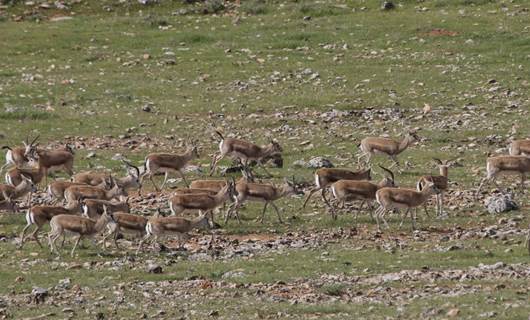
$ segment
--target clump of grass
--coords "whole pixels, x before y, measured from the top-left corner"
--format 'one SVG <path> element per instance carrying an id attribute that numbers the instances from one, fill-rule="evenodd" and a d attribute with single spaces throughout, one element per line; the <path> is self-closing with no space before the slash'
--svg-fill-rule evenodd
<path id="1" fill-rule="evenodd" d="M 307 16 L 316 17 L 335 16 L 343 13 L 344 10 L 341 9 L 328 6 L 314 5 L 302 4 L 299 8 L 299 12 Z"/>
<path id="2" fill-rule="evenodd" d="M 44 120 L 49 119 L 55 117 L 55 115 L 51 113 L 47 112 L 37 111 L 16 111 L 12 112 L 4 112 L 0 113 L 0 119 L 7 120 Z"/>
<path id="3" fill-rule="evenodd" d="M 342 284 L 328 284 L 330 285 L 325 285 L 320 288 L 320 291 L 327 295 L 334 296 L 340 296 L 344 294 L 346 290 L 346 285 Z"/>
<path id="4" fill-rule="evenodd" d="M 208 0 L 203 3 L 201 10 L 199 11 L 204 14 L 216 14 L 222 12 L 225 8 L 224 2 L 221 0 Z"/>
<path id="5" fill-rule="evenodd" d="M 148 25 L 152 27 L 157 28 L 160 26 L 166 26 L 169 24 L 167 20 L 164 18 L 153 16 L 150 15 L 145 18 L 145 21 Z"/>
<path id="6" fill-rule="evenodd" d="M 195 44 L 206 43 L 211 43 L 213 40 L 210 36 L 202 34 L 197 33 L 193 33 L 189 34 L 185 34 L 183 38 L 179 40 L 182 42 Z"/>
<path id="7" fill-rule="evenodd" d="M 266 14 L 268 9 L 264 0 L 253 0 L 255 1 L 243 2 L 241 5 L 241 11 L 247 14 L 252 15 L 259 15 Z"/>

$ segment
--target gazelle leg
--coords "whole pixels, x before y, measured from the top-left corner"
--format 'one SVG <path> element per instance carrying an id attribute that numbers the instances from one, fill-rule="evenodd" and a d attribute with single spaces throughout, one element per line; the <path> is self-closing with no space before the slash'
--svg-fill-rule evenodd
<path id="1" fill-rule="evenodd" d="M 210 168 L 210 174 L 208 175 L 212 176 L 215 171 L 216 168 L 218 163 L 224 156 L 222 154 L 218 153 L 214 154 Z"/>
<path id="2" fill-rule="evenodd" d="M 323 199 L 325 204 L 330 208 L 331 208 L 331 205 L 327 199 L 325 195 L 326 191 L 326 190 L 324 187 L 321 191 L 322 199 Z"/>
<path id="3" fill-rule="evenodd" d="M 260 223 L 263 223 L 264 222 L 264 218 L 267 206 L 268 206 L 269 202 L 265 202 L 261 216 L 260 221 Z"/>
<path id="4" fill-rule="evenodd" d="M 521 175 L 521 194 L 525 193 L 524 192 L 525 186 L 525 181 L 526 177 L 524 173 L 522 174 Z"/>
<path id="5" fill-rule="evenodd" d="M 142 247 L 143 243 L 147 241 L 151 236 L 151 234 L 147 233 L 140 241 L 137 248 L 136 253 L 136 255 L 138 255 Z"/>
<path id="6" fill-rule="evenodd" d="M 401 220 L 399 226 L 399 227 L 403 227 L 402 226 L 404 222 L 404 221 L 409 213 L 410 209 L 410 208 L 408 209 L 407 210 L 403 216 L 401 216 Z"/>
<path id="7" fill-rule="evenodd" d="M 312 189 L 304 202 L 302 209 L 306 209 L 305 208 L 309 200 L 313 194 L 319 190 L 319 188 L 316 188 Z"/>
<path id="8" fill-rule="evenodd" d="M 82 237 L 82 235 L 79 235 L 75 242 L 74 246 L 73 247 L 70 255 L 71 255 L 72 258 L 74 256 L 74 252 L 80 241 Z"/>
<path id="9" fill-rule="evenodd" d="M 424 211 L 426 216 L 429 217 L 430 217 L 427 207 L 427 204 L 425 203 L 424 202 L 423 207 Z M 438 205 L 436 205 L 437 207 L 438 209 Z"/>
<path id="10" fill-rule="evenodd" d="M 169 173 L 167 170 L 164 175 L 164 179 L 162 184 L 160 188 L 162 190 L 164 187 L 167 181 L 169 174 Z"/>
<path id="11" fill-rule="evenodd" d="M 376 209 L 375 214 L 375 218 L 378 230 L 381 231 L 379 219 L 385 209 L 382 205 Z"/>
<path id="12" fill-rule="evenodd" d="M 186 185 L 186 187 L 190 188 L 189 187 L 189 184 L 185 177 L 186 176 L 182 173 L 183 172 L 179 170 L 178 172 Z"/>
<path id="13" fill-rule="evenodd" d="M 43 249 L 43 247 L 39 240 L 37 236 L 37 233 L 40 231 L 41 227 L 37 225 L 36 229 L 34 230 L 30 236 L 34 239 L 41 249 L 42 247 Z"/>
<path id="14" fill-rule="evenodd" d="M 23 229 L 20 236 L 20 240 L 19 249 L 21 249 L 23 247 L 24 239 L 25 232 L 29 229 L 29 226 L 30 228 L 32 224 L 27 224 Z"/>
<path id="15" fill-rule="evenodd" d="M 156 184 L 153 178 L 153 174 L 149 173 L 149 175 L 148 173 L 149 179 L 153 185 L 156 191 L 160 191 L 160 189 Z"/>
<path id="16" fill-rule="evenodd" d="M 279 222 L 282 223 L 283 223 L 282 218 L 281 220 L 281 216 L 278 208 L 274 202 L 271 202 L 271 204 L 275 210 L 277 214 Z"/>

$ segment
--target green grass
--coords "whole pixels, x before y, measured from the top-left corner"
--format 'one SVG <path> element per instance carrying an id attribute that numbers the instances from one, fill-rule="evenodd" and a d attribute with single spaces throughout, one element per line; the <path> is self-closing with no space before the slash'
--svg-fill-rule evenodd
<path id="1" fill-rule="evenodd" d="M 423 140 L 398 157 L 411 166 L 396 178 L 400 186 L 413 186 L 418 176 L 437 172 L 430 159 L 459 157 L 464 166 L 450 170 L 450 178 L 461 192 L 475 188 L 484 173 L 485 155 L 507 145 L 512 124 L 518 124 L 516 137 L 530 136 L 528 89 L 529 55 L 527 3 L 521 0 L 501 4 L 490 0 L 398 1 L 396 10 L 381 11 L 379 1 L 274 1 L 264 0 L 242 1 L 240 12 L 233 12 L 230 4 L 223 10 L 216 0 L 192 5 L 169 0 L 145 6 L 133 1 L 104 0 L 76 3 L 68 10 L 48 9 L 32 10 L 21 1 L 0 10 L 0 136 L 2 145 L 17 146 L 25 137 L 40 134 L 41 145 L 71 137 L 86 138 L 88 147 L 76 152 L 75 171 L 86 170 L 90 165 L 107 167 L 123 175 L 120 163 L 109 158 L 120 152 L 139 165 L 150 151 L 182 151 L 181 141 L 188 136 L 199 138 L 201 158 L 194 162 L 206 168 L 219 145 L 211 128 L 218 128 L 264 145 L 271 135 L 283 145 L 285 168 L 270 170 L 278 183 L 282 177 L 295 175 L 299 180 L 313 181 L 312 170 L 291 166 L 294 161 L 322 155 L 340 167 L 357 167 L 358 144 L 363 137 L 384 134 L 397 137 L 410 128 L 418 127 Z M 370 275 L 428 266 L 433 269 L 465 268 L 483 263 L 528 263 L 528 256 L 518 237 L 509 237 L 513 244 L 477 238 L 459 242 L 465 246 L 462 250 L 443 252 L 434 250 L 456 242 L 435 243 L 437 236 L 421 241 L 410 236 L 410 221 L 398 228 L 399 219 L 392 216 L 387 236 L 404 237 L 408 247 L 393 254 L 379 248 L 374 223 L 364 214 L 357 223 L 366 234 L 315 248 L 258 254 L 252 258 L 207 262 L 192 262 L 185 259 L 164 266 L 164 275 L 146 274 L 141 261 L 153 259 L 165 264 L 166 255 L 142 254 L 132 269 L 112 270 L 104 268 L 66 270 L 51 267 L 63 260 L 69 263 L 93 261 L 103 263 L 123 258 L 117 251 L 99 258 L 92 247 L 78 251 L 78 257 L 58 260 L 32 243 L 18 251 L 10 241 L 24 226 L 23 216 L 5 215 L 0 218 L 0 234 L 11 239 L 0 244 L 3 266 L 0 270 L 0 295 L 24 296 L 35 286 L 51 287 L 66 277 L 90 291 L 87 300 L 116 299 L 111 287 L 138 281 L 180 282 L 191 277 L 241 284 L 288 282 L 301 278 L 313 280 L 324 274 Z M 494 293 L 480 293 L 448 298 L 434 297 L 411 299 L 399 307 L 390 303 L 355 304 L 341 302 L 341 293 L 350 288 L 341 283 L 324 285 L 319 291 L 337 298 L 336 303 L 284 303 L 254 298 L 252 290 L 240 288 L 233 292 L 212 288 L 205 295 L 209 307 L 202 306 L 202 296 L 194 289 L 189 299 L 198 304 L 167 311 L 167 317 L 205 318 L 210 310 L 218 310 L 222 319 L 237 314 L 242 318 L 281 317 L 286 314 L 296 318 L 342 318 L 427 317 L 430 308 L 441 309 L 431 317 L 443 318 L 452 306 L 460 308 L 460 318 L 474 318 L 486 311 L 496 311 L 498 318 L 515 319 L 528 317 L 528 307 L 503 308 L 501 301 L 519 301 L 520 282 L 503 278 L 504 289 Z M 305 212 L 301 212 L 302 198 L 281 199 L 278 203 L 288 224 L 279 225 L 270 207 L 263 225 L 253 220 L 261 213 L 262 204 L 248 204 L 242 212 L 243 225 L 232 221 L 222 228 L 225 235 L 265 233 L 275 236 L 288 232 L 317 232 L 352 228 L 356 223 L 347 211 L 333 222 L 317 195 Z M 480 203 L 466 208 L 454 197 L 449 220 L 419 220 L 422 231 L 468 229 L 497 224 L 499 217 L 483 215 Z M 159 308 L 137 291 L 126 295 L 133 308 L 121 303 L 113 312 L 98 306 L 89 315 L 101 312 L 111 318 L 136 318 L 157 313 Z M 63 306 L 43 305 L 7 310 L 13 319 L 53 312 L 61 319 Z M 403 114 L 398 120 L 379 113 L 368 121 L 359 112 L 367 109 L 386 110 L 397 107 Z M 356 112 L 351 116 L 327 123 L 320 113 L 336 109 Z M 520 229 L 528 225 L 528 201 L 522 196 L 522 203 Z M 236 268 L 244 270 L 244 277 L 225 280 L 221 275 Z M 112 136 L 112 146 L 99 148 L 95 137 Z M 75 13 L 72 20 L 53 22 L 47 18 Z M 37 259 L 42 263 L 20 267 L 19 262 Z M 421 115 L 425 103 L 432 105 L 433 113 Z M 376 163 L 389 166 L 391 162 L 377 155 Z M 129 139 L 118 138 L 134 126 Z M 128 147 L 129 140 L 141 141 L 136 148 Z M 308 69 L 319 74 L 315 79 L 303 71 Z M 87 161 L 85 155 L 95 150 L 96 157 Z M 153 112 L 141 111 L 145 104 L 152 105 Z M 500 136 L 491 144 L 485 137 L 493 135 Z M 458 286 L 457 280 L 439 285 Z M 432 30 L 448 31 L 450 35 L 438 34 Z M 465 110 L 468 105 L 478 106 L 476 110 Z M 367 249 L 353 250 L 363 244 Z M 26 280 L 16 282 L 17 275 Z"/>

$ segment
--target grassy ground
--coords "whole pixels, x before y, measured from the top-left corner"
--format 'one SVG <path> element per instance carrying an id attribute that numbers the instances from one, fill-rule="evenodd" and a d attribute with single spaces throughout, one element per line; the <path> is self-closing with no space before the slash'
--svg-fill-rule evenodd
<path id="1" fill-rule="evenodd" d="M 498 319 L 528 318 L 528 285 L 508 277 L 484 282 L 474 280 L 434 282 L 451 290 L 462 284 L 487 288 L 502 284 L 498 291 L 465 292 L 452 297 L 424 296 L 404 298 L 402 304 L 392 303 L 392 298 L 373 293 L 384 301 L 349 303 L 335 292 L 353 287 L 344 283 L 322 290 L 336 301 L 310 302 L 257 298 L 252 285 L 315 280 L 324 275 L 366 276 L 429 267 L 437 270 L 460 269 L 502 261 L 508 264 L 529 262 L 520 233 L 506 235 L 507 239 L 495 240 L 472 237 L 465 240 L 453 239 L 464 248 L 456 251 L 438 251 L 440 236 L 435 230 L 445 230 L 449 234 L 500 224 L 497 217 L 484 216 L 480 204 L 469 202 L 467 190 L 475 188 L 482 174 L 487 153 L 502 152 L 511 137 L 528 137 L 530 45 L 528 3 L 521 1 L 502 3 L 481 0 L 399 1 L 395 10 L 381 11 L 377 1 L 244 1 L 238 12 L 229 8 L 213 15 L 190 12 L 216 9 L 214 3 L 188 5 L 172 1 L 146 6 L 134 2 L 84 1 L 67 10 L 39 9 L 19 3 L 0 9 L 0 131 L 2 144 L 18 145 L 23 138 L 39 134 L 41 143 L 76 142 L 76 171 L 99 165 L 121 171 L 119 162 L 109 159 L 118 152 L 140 164 L 146 154 L 154 150 L 179 151 L 187 135 L 200 139 L 201 157 L 196 163 L 206 166 L 217 146 L 213 128 L 264 144 L 268 136 L 276 138 L 284 147 L 285 168 L 271 170 L 277 182 L 283 175 L 311 181 L 312 170 L 291 166 L 294 161 L 324 155 L 338 166 L 356 167 L 357 144 L 363 136 L 387 134 L 395 138 L 411 128 L 419 128 L 422 141 L 399 156 L 410 167 L 396 178 L 401 186 L 411 186 L 419 175 L 437 171 L 430 163 L 431 157 L 456 158 L 464 165 L 449 172 L 456 191 L 449 196 L 449 220 L 421 220 L 424 241 L 410 234 L 410 223 L 398 228 L 398 218 L 392 219 L 392 228 L 379 240 L 372 221 L 365 216 L 359 220 L 360 234 L 319 246 L 258 253 L 252 257 L 198 262 L 182 258 L 170 264 L 171 255 L 143 254 L 131 266 L 114 270 L 103 263 L 129 259 L 117 250 L 99 258 L 93 249 L 79 250 L 77 257 L 58 260 L 32 243 L 17 251 L 13 242 L 25 223 L 22 216 L 7 215 L 0 217 L 0 234 L 7 237 L 0 247 L 3 264 L 0 276 L 0 294 L 17 300 L 3 311 L 13 318 L 52 313 L 63 319 L 66 300 L 79 317 L 95 317 L 99 312 L 108 318 L 151 316 L 162 318 L 203 318 L 214 310 L 223 318 L 322 318 L 419 318 L 444 318 L 450 309 L 459 309 L 458 317 L 475 319 L 492 311 Z M 289 232 L 308 234 L 351 228 L 355 222 L 347 214 L 332 222 L 317 196 L 306 212 L 299 211 L 303 200 L 296 198 L 279 201 L 289 224 L 279 226 L 271 212 L 265 225 L 254 222 L 261 206 L 252 204 L 244 210 L 244 225 L 231 222 L 220 231 L 222 237 L 244 234 L 266 234 L 278 238 Z M 27 304 L 24 299 L 33 286 L 52 287 L 67 276 L 84 291 L 86 302 L 75 302 L 70 291 L 57 298 L 62 303 Z M 151 281 L 164 285 L 187 303 L 176 309 L 156 303 L 157 293 L 128 289 L 125 302 L 111 306 L 121 285 L 134 288 L 134 283 Z M 215 282 L 226 282 L 244 287 L 186 288 L 182 283 L 193 277 Z M 164 265 L 163 275 L 146 274 L 142 263 L 149 258 Z M 528 227 L 527 195 L 520 197 L 523 205 L 515 229 Z M 408 243 L 393 253 L 380 247 L 393 242 L 392 236 Z M 334 109 L 352 111 L 349 116 L 330 118 L 322 114 Z M 242 269 L 245 275 L 238 278 L 221 278 L 226 271 Z M 92 262 L 96 267 L 64 269 L 72 264 Z M 87 314 L 80 310 L 84 303 L 96 304 Z M 358 290 L 378 292 L 378 286 L 365 285 Z M 71 20 L 51 21 L 59 16 L 73 16 Z M 85 159 L 89 152 L 96 152 L 96 158 Z M 377 163 L 390 164 L 385 159 L 377 157 Z M 424 114 L 425 103 L 433 110 Z M 152 112 L 142 111 L 147 104 Z"/>

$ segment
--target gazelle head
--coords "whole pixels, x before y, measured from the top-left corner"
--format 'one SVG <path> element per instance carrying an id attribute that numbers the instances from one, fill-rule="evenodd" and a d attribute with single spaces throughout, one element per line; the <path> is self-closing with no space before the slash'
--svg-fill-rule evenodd
<path id="1" fill-rule="evenodd" d="M 441 192 L 441 190 L 435 185 L 434 181 L 430 180 L 427 180 L 427 182 L 422 191 L 430 190 L 433 194 L 440 194 Z"/>
<path id="2" fill-rule="evenodd" d="M 28 142 L 28 138 L 24 141 L 23 142 L 25 149 L 24 156 L 29 159 L 32 160 L 38 160 L 38 155 L 36 152 L 38 144 L 39 143 L 34 143 L 38 140 L 39 136 L 38 134 L 31 142 Z"/>
<path id="3" fill-rule="evenodd" d="M 198 142 L 197 140 L 193 140 L 189 138 L 187 140 L 187 152 L 190 152 L 193 159 L 194 158 L 198 158 L 200 157 L 198 149 Z"/>
<path id="4" fill-rule="evenodd" d="M 380 165 L 378 166 L 387 173 L 389 174 L 384 176 L 384 177 L 379 184 L 382 187 L 396 187 L 395 179 L 394 175 L 392 171 Z"/>
<path id="5" fill-rule="evenodd" d="M 422 139 L 418 136 L 417 131 L 418 130 L 409 130 L 407 134 L 407 138 L 408 137 L 413 141 L 419 141 Z"/>
<path id="6" fill-rule="evenodd" d="M 36 184 L 33 181 L 30 177 L 24 174 L 21 174 L 21 176 L 24 183 L 24 180 L 26 184 L 30 186 L 30 193 L 34 193 L 38 191 Z"/>
<path id="7" fill-rule="evenodd" d="M 123 161 L 127 168 L 127 172 L 128 174 L 131 178 L 130 187 L 135 188 L 140 188 L 141 186 L 140 179 L 141 175 L 140 170 L 138 167 L 123 159 L 122 161 Z"/>

